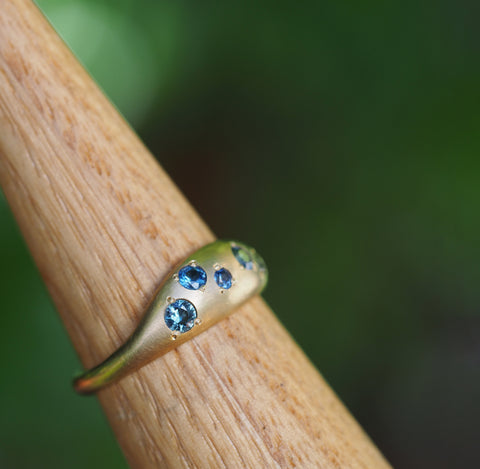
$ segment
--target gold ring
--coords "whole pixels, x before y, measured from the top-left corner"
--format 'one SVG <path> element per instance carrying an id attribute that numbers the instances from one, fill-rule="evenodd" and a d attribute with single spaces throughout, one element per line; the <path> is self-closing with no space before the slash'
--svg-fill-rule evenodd
<path id="1" fill-rule="evenodd" d="M 264 289 L 268 279 L 268 273 L 264 261 L 255 250 L 242 243 L 234 241 L 216 241 L 201 248 L 178 265 L 159 287 L 140 324 L 125 344 L 99 365 L 85 372 L 74 380 L 74 389 L 81 394 L 91 394 L 131 373 L 205 330 L 225 317 L 250 298 Z"/>

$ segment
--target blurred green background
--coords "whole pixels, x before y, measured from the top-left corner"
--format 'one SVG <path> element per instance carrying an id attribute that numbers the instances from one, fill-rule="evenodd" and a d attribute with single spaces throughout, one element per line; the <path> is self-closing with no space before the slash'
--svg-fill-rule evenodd
<path id="1" fill-rule="evenodd" d="M 375 1 L 240 2 L 39 0 L 39 6 L 217 234 L 241 239 L 257 247 L 271 268 L 270 284 L 264 297 L 394 466 L 412 469 L 480 467 L 478 435 L 480 384 L 480 225 L 477 220 L 480 200 L 480 118 L 479 3 L 463 0 L 383 2 Z M 127 466 L 95 399 L 78 398 L 70 388 L 70 378 L 80 365 L 21 238 L 4 199 L 0 197 L 0 334 L 0 468 L 122 468 Z"/>

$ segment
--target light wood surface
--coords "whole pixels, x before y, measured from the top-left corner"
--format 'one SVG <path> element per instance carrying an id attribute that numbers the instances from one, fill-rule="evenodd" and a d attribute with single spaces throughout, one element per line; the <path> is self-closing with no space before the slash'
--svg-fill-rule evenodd
<path id="1" fill-rule="evenodd" d="M 85 72 L 32 3 L 27 0 L 0 0 L 0 182 L 18 223 L 81 360 L 87 368 L 98 363 L 123 343 L 134 329 L 155 288 L 174 264 L 215 237 Z M 135 468 L 165 467 L 232 468 L 296 467 L 301 468 L 359 468 L 378 469 L 390 467 L 259 296 L 229 318 L 99 394 L 99 398 L 130 465 Z"/>

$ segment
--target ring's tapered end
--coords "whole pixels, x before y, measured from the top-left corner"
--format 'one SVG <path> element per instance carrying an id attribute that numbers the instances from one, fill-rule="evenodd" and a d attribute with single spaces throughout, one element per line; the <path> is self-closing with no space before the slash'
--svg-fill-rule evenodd
<path id="1" fill-rule="evenodd" d="M 81 395 L 90 395 L 95 393 L 98 388 L 98 387 L 94 385 L 94 378 L 89 379 L 85 379 L 81 376 L 79 377 L 74 379 L 73 382 L 73 387 L 76 392 Z"/>
<path id="2" fill-rule="evenodd" d="M 108 368 L 105 366 L 101 368 L 99 367 L 89 371 L 77 377 L 73 381 L 73 385 L 74 389 L 78 394 L 85 395 L 90 395 L 95 393 L 100 389 L 105 387 L 113 381 L 115 377 L 112 373 L 108 373 Z M 108 359 L 106 362 L 108 363 Z"/>
<path id="3" fill-rule="evenodd" d="M 125 345 L 120 348 L 102 363 L 95 367 L 74 378 L 73 383 L 74 390 L 78 393 L 84 395 L 90 395 L 105 387 L 129 372 L 132 364 L 129 360 L 132 355 L 130 352 L 132 345 L 131 339 Z"/>

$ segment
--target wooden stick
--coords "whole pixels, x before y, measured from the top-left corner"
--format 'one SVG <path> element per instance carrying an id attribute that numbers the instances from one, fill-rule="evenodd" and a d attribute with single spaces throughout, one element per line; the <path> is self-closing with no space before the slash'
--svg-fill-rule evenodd
<path id="1" fill-rule="evenodd" d="M 174 264 L 215 237 L 100 91 L 30 0 L 1 0 L 0 29 L 0 183 L 83 364 L 88 368 L 100 362 L 126 340 L 136 326 L 157 285 Z M 132 468 L 182 467 L 259 467 L 388 468 L 384 459 L 277 320 L 259 296 L 229 318 L 99 394 L 99 398 Z"/>

